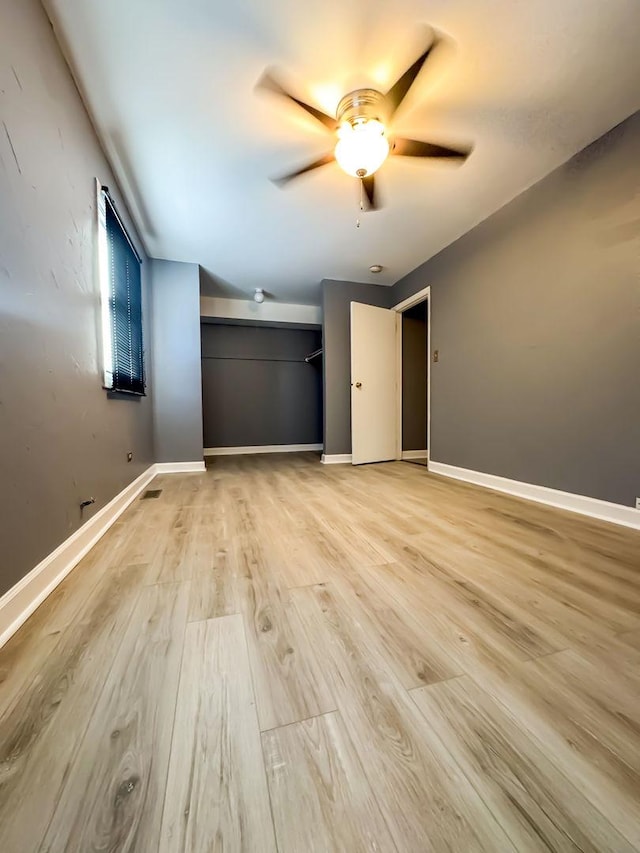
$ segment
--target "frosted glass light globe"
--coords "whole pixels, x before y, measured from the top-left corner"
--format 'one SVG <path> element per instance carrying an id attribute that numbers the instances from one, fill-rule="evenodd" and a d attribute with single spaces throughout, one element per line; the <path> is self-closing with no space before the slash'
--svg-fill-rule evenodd
<path id="1" fill-rule="evenodd" d="M 335 156 L 339 165 L 346 173 L 355 177 L 365 177 L 371 175 L 380 167 L 387 157 L 389 152 L 389 144 L 384 134 L 385 129 L 381 122 L 373 119 L 368 121 L 358 122 L 354 125 L 346 122 L 341 125 L 338 131 L 338 140 L 335 150 Z"/>

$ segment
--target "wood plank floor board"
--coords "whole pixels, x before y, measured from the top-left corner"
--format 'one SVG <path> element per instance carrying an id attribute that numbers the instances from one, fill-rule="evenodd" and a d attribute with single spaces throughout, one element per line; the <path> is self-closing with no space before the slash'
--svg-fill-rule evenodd
<path id="1" fill-rule="evenodd" d="M 24 687 L 41 669 L 59 641 L 62 632 L 76 616 L 84 601 L 82 595 L 88 596 L 97 579 L 90 571 L 89 585 L 84 581 L 84 560 L 81 569 L 71 573 L 45 600 L 28 619 L 27 625 L 14 634 L 0 650 L 0 718 Z"/>
<path id="2" fill-rule="evenodd" d="M 16 698 L 43 667 L 53 654 L 61 636 L 61 631 L 49 631 L 47 623 L 51 610 L 46 601 L 28 620 L 29 627 L 33 626 L 33 632 L 21 629 L 0 650 L 0 720 L 5 713 L 8 707 L 15 702 Z"/>
<path id="3" fill-rule="evenodd" d="M 29 619 L 29 630 L 17 632 L 0 650 L 0 715 L 2 711 L 2 700 L 19 691 L 18 683 L 30 678 L 55 644 L 61 632 L 71 625 L 103 575 L 110 567 L 118 565 L 119 556 L 128 536 L 128 530 L 123 522 L 117 522 L 82 560 L 81 569 L 75 568 L 50 594 Z M 134 563 L 126 558 L 125 563 Z M 20 665 L 14 665 L 19 659 Z"/>
<path id="4" fill-rule="evenodd" d="M 353 572 L 334 578 L 333 585 L 343 597 L 350 599 L 354 617 L 368 625 L 368 642 L 376 645 L 378 651 L 405 689 L 410 689 L 448 679 L 463 674 L 463 668 L 454 661 L 434 639 L 431 627 L 412 617 L 411 613 L 397 606 L 383 588 L 373 582 L 372 576 L 364 571 L 360 573 Z"/>
<path id="5" fill-rule="evenodd" d="M 189 621 L 199 621 L 238 613 L 240 608 L 239 600 L 237 572 L 226 548 L 213 553 L 213 566 L 207 571 L 199 571 L 192 577 L 189 604 Z"/>
<path id="6" fill-rule="evenodd" d="M 252 523 L 275 529 L 281 528 L 294 534 L 304 534 L 313 520 L 309 509 L 299 495 L 292 498 L 290 484 L 285 482 L 270 469 L 263 467 L 263 463 L 257 462 L 242 473 L 242 485 L 236 481 L 229 489 L 236 510 L 242 515 L 245 523 L 248 519 L 243 505 L 248 495 L 257 497 L 261 512 L 252 516 Z"/>
<path id="7" fill-rule="evenodd" d="M 280 853 L 393 853 L 397 851 L 363 771 L 360 760 L 338 713 L 331 713 L 262 733 L 262 738 L 279 849 Z"/>
<path id="8" fill-rule="evenodd" d="M 260 540 L 264 556 L 275 578 L 283 588 L 302 586 L 327 580 L 333 566 L 338 565 L 343 556 L 327 546 L 327 538 L 320 535 L 320 526 L 305 502 L 304 496 L 297 487 L 298 481 L 293 471 L 285 489 L 279 482 L 275 494 L 263 483 L 259 486 L 254 486 L 249 494 L 253 497 L 257 494 L 263 511 L 250 517 L 250 523 Z M 290 507 L 296 507 L 295 521 L 291 519 Z M 289 517 L 289 523 L 282 524 L 283 517 Z M 249 495 L 245 493 L 241 499 L 246 499 Z"/>
<path id="9" fill-rule="evenodd" d="M 266 730 L 335 710 L 335 701 L 329 689 L 315 649 L 309 645 L 300 629 L 296 612 L 290 606 L 287 592 L 280 589 L 266 565 L 259 541 L 250 532 L 238 536 L 235 542 L 235 556 L 238 567 L 240 611 L 244 618 L 261 731 Z"/>
<path id="10" fill-rule="evenodd" d="M 438 596 L 441 608 L 454 615 L 461 628 L 471 628 L 493 638 L 493 643 L 522 659 L 548 654 L 566 647 L 565 641 L 554 643 L 549 640 L 546 625 L 536 625 L 528 612 L 519 608 L 514 602 L 466 579 L 457 572 L 451 562 L 438 553 L 434 555 L 422 536 L 403 539 L 387 531 L 381 533 L 394 558 L 393 563 L 402 565 L 407 572 L 414 573 L 416 583 L 428 586 L 430 596 Z"/>
<path id="11" fill-rule="evenodd" d="M 268 562 L 283 588 L 291 588 L 325 582 L 331 578 L 336 567 L 336 561 L 327 557 L 315 534 L 294 534 L 262 525 L 259 527 L 262 546 L 267 555 Z"/>
<path id="12" fill-rule="evenodd" d="M 536 512 L 519 512 L 509 505 L 498 507 L 490 504 L 484 508 L 484 514 L 490 518 L 496 531 L 501 530 L 508 536 L 516 530 L 526 530 L 527 535 L 521 543 L 531 549 L 548 547 L 553 536 L 555 548 L 550 557 L 570 558 L 563 567 L 570 576 L 584 573 L 595 578 L 610 579 L 614 588 L 618 581 L 632 581 L 632 596 L 637 599 L 638 591 L 634 581 L 639 565 L 638 553 L 632 537 L 621 535 L 618 527 L 601 521 L 540 506 Z"/>
<path id="13" fill-rule="evenodd" d="M 212 480 L 204 473 L 195 472 L 182 474 L 178 477 L 172 474 L 166 474 L 156 475 L 149 488 L 161 488 L 163 492 L 161 499 L 164 504 L 170 504 L 177 508 L 191 507 L 206 504 L 206 496 L 212 488 Z"/>
<path id="14" fill-rule="evenodd" d="M 357 480 L 347 471 L 335 472 L 340 475 L 340 480 L 336 482 L 336 491 L 349 495 L 351 490 L 357 491 L 364 497 L 369 497 L 371 509 L 365 515 L 370 515 L 371 510 L 385 520 L 387 502 L 391 504 L 396 514 L 422 519 L 422 528 L 431 523 L 431 517 L 434 513 L 439 516 L 449 510 L 452 504 L 452 492 L 458 489 L 459 481 L 447 480 L 431 474 L 427 483 L 424 469 L 419 468 L 403 471 L 404 465 L 388 464 L 384 466 L 362 466 Z"/>
<path id="15" fill-rule="evenodd" d="M 431 727 L 454 757 L 467 777 L 472 782 L 509 836 L 518 851 L 583 851 L 587 853 L 629 853 L 634 849 L 572 784 L 569 778 L 554 765 L 532 738 L 516 725 L 498 705 L 467 676 L 444 683 L 414 690 L 412 696 Z"/>
<path id="16" fill-rule="evenodd" d="M 135 500 L 106 535 L 0 652 L 0 851 L 8 853 L 236 851 L 466 851 L 640 851 L 640 533 L 438 476 L 415 465 L 321 466 L 315 453 L 210 458 L 205 473 L 158 475 L 150 486 L 163 490 L 156 500 Z"/>
<path id="17" fill-rule="evenodd" d="M 309 536 L 299 536 L 295 538 L 283 536 L 279 543 L 280 556 L 280 570 L 282 574 L 284 583 L 288 588 L 312 585 L 330 580 L 336 568 L 335 563 L 325 557 L 326 551 L 321 544 L 320 547 L 309 547 Z"/>
<path id="18" fill-rule="evenodd" d="M 189 621 L 198 621 L 238 613 L 239 607 L 237 562 L 234 558 L 231 542 L 230 519 L 227 496 L 221 492 L 219 496 L 222 503 L 214 507 L 208 506 L 194 509 L 190 522 L 189 539 L 186 546 L 185 558 L 188 562 L 191 579 L 191 592 L 189 606 Z"/>
<path id="19" fill-rule="evenodd" d="M 350 611 L 328 585 L 292 590 L 292 597 L 312 644 L 325 649 L 332 688 L 337 699 L 339 711 L 351 739 L 363 760 L 368 779 L 398 850 L 442 851 L 447 850 L 489 851 L 514 849 L 475 790 L 462 774 L 457 765 L 432 736 L 428 725 L 408 695 L 370 645 Z"/>
<path id="20" fill-rule="evenodd" d="M 276 851 L 271 813 L 242 619 L 238 614 L 187 625 L 163 816 L 160 853 L 206 853 L 213 850 L 227 850 L 245 853 Z"/>
<path id="21" fill-rule="evenodd" d="M 137 501 L 127 513 L 131 512 L 131 522 L 127 524 L 128 528 L 128 534 L 125 547 L 127 556 L 135 563 L 144 563 L 156 567 L 159 555 L 166 545 L 167 540 L 175 514 L 175 509 L 171 509 L 165 506 L 158 508 L 151 506 L 155 501 Z"/>
<path id="22" fill-rule="evenodd" d="M 326 580 L 326 568 L 331 565 L 337 570 L 346 565 L 356 566 L 360 563 L 379 563 L 388 561 L 388 554 L 359 531 L 352 518 L 345 522 L 345 514 L 339 511 L 340 499 L 335 493 L 331 493 L 321 484 L 315 483 L 313 487 L 300 487 L 300 481 L 289 474 L 279 486 L 281 494 L 278 510 L 282 516 L 282 503 L 287 507 L 297 507 L 296 513 L 299 520 L 297 535 L 302 536 L 315 561 L 325 569 L 320 580 Z M 274 527 L 274 523 L 270 525 L 262 524 L 262 533 L 267 536 Z M 258 528 L 264 520 L 261 515 L 253 520 Z M 308 585 L 296 581 L 289 586 Z M 282 524 L 276 524 L 275 530 L 281 529 Z"/>
<path id="23" fill-rule="evenodd" d="M 494 633 L 520 653 L 524 659 L 546 655 L 564 648 L 564 644 L 555 645 L 547 639 L 547 632 L 544 626 L 536 627 L 530 614 L 520 608 L 507 598 L 488 590 L 481 585 L 461 577 L 449 558 L 440 551 L 436 554 L 427 549 L 429 556 L 425 557 L 424 552 L 413 542 L 403 548 L 401 562 L 416 571 L 432 585 L 439 584 L 452 597 L 455 611 L 465 624 L 470 622 L 487 635 Z"/>
<path id="24" fill-rule="evenodd" d="M 339 482 L 340 505 L 351 515 L 356 511 L 358 515 L 358 520 L 367 520 L 390 529 L 397 535 L 407 537 L 424 532 L 426 522 L 425 515 L 409 496 L 398 489 L 381 494 L 368 488 L 366 482 L 344 481 Z M 333 486 L 334 495 L 336 490 Z"/>
<path id="25" fill-rule="evenodd" d="M 640 629 L 634 630 L 617 634 L 617 639 L 635 649 L 640 649 Z"/>
<path id="26" fill-rule="evenodd" d="M 193 572 L 189 557 L 188 549 L 190 540 L 190 524 L 192 513 L 188 508 L 177 508 L 172 514 L 168 523 L 166 522 L 160 530 L 154 555 L 150 561 L 147 579 L 147 584 L 172 583 L 189 580 Z"/>
<path id="27" fill-rule="evenodd" d="M 573 644 L 573 650 L 592 666 L 598 674 L 602 674 L 606 680 L 615 679 L 616 688 L 626 687 L 635 693 L 639 691 L 640 679 L 640 632 L 629 632 L 604 639 L 596 634 L 590 640 L 585 638 L 579 642 Z"/>
<path id="28" fill-rule="evenodd" d="M 17 632 L 0 650 L 0 718 L 26 684 L 36 676 L 53 653 L 62 633 L 77 620 L 86 603 L 90 601 L 101 579 L 112 569 L 115 573 L 123 565 L 133 565 L 135 561 L 130 561 L 128 545 L 130 530 L 125 522 L 117 522 L 36 610 L 28 620 L 28 628 Z"/>
<path id="29" fill-rule="evenodd" d="M 369 536 L 365 532 L 358 529 L 358 525 L 334 508 L 333 503 L 323 502 L 316 500 L 312 504 L 322 525 L 327 531 L 332 542 L 338 543 L 341 549 L 348 558 L 350 565 L 355 566 L 366 564 L 385 564 L 393 560 L 394 555 L 379 538 L 377 540 Z"/>
<path id="30" fill-rule="evenodd" d="M 454 667 L 465 673 L 470 671 L 479 663 L 491 664 L 495 661 L 501 661 L 507 664 L 523 662 L 523 655 L 501 636 L 493 631 L 484 631 L 483 626 L 476 623 L 472 614 L 461 614 L 448 594 L 443 594 L 441 587 L 420 576 L 415 570 L 400 563 L 393 563 L 386 566 L 362 566 L 360 572 L 368 577 L 371 584 L 380 585 L 402 611 L 408 612 L 428 626 L 432 638 L 454 663 Z"/>
<path id="31" fill-rule="evenodd" d="M 70 766 L 74 762 L 81 738 L 88 724 L 130 618 L 146 568 L 142 565 L 122 567 L 104 576 L 81 608 L 73 624 L 61 634 L 59 641 L 46 660 L 39 658 L 40 672 L 13 701 L 0 718 L 0 849 L 5 853 L 20 853 L 25 850 L 37 850 L 56 806 Z"/>
<path id="32" fill-rule="evenodd" d="M 468 540 L 466 546 L 457 541 L 449 529 L 438 530 L 439 537 L 449 542 L 447 552 L 451 560 L 455 562 L 455 571 L 458 576 L 465 578 L 515 604 L 520 612 L 525 611 L 546 637 L 558 650 L 571 645 L 590 645 L 597 636 L 604 644 L 610 642 L 615 632 L 614 627 L 601 618 L 603 613 L 595 614 L 596 600 L 590 599 L 585 608 L 584 598 L 579 595 L 555 595 L 551 593 L 544 581 L 526 561 L 515 562 L 513 558 L 501 559 L 500 555 L 485 549 L 480 553 Z M 420 540 L 412 540 L 413 547 L 418 547 Z M 434 553 L 432 544 L 429 552 Z M 431 544 L 435 536 L 430 536 Z"/>
<path id="33" fill-rule="evenodd" d="M 352 543 L 347 544 L 343 536 L 336 536 L 330 526 L 323 522 L 324 514 L 315 514 L 307 505 L 304 510 L 308 517 L 302 533 L 298 533 L 293 541 L 294 550 L 286 557 L 282 557 L 282 550 L 286 547 L 288 535 L 286 531 L 283 540 L 274 552 L 274 558 L 278 561 L 277 570 L 281 575 L 284 583 L 289 587 L 309 585 L 317 577 L 321 578 L 320 582 L 326 581 L 331 571 L 340 572 L 346 567 L 358 564 L 357 554 Z M 258 519 L 256 527 L 267 541 L 272 540 L 274 536 L 272 531 L 267 532 Z M 379 555 L 376 551 L 374 561 L 379 563 Z"/>
<path id="34" fill-rule="evenodd" d="M 41 847 L 42 852 L 107 850 L 157 853 L 182 652 L 187 613 L 188 583 L 166 583 L 143 588 L 125 632 L 115 661 L 107 677 L 61 794 Z"/>
<path id="35" fill-rule="evenodd" d="M 499 558 L 451 543 L 446 550 L 433 534 L 412 539 L 411 546 L 420 550 L 424 549 L 441 565 L 448 566 L 454 579 L 470 593 L 478 589 L 483 591 L 482 596 L 488 595 L 511 609 L 521 621 L 526 621 L 531 628 L 549 644 L 551 650 L 559 651 L 571 646 L 590 645 L 596 637 L 606 644 L 614 635 L 613 626 L 594 616 L 595 599 L 585 610 L 584 599 L 580 594 L 556 596 L 551 594 L 544 583 L 526 562 L 514 564 L 513 560 L 501 562 Z"/>
<path id="36" fill-rule="evenodd" d="M 534 672 L 549 692 L 561 701 L 567 715 L 589 733 L 598 731 L 598 740 L 638 775 L 638 784 L 640 788 L 640 672 L 636 673 L 635 680 L 619 678 L 617 673 L 607 667 L 596 666 L 579 653 L 572 650 L 567 651 L 532 662 L 527 675 Z"/>
<path id="37" fill-rule="evenodd" d="M 567 653 L 561 652 L 556 655 L 508 667 L 496 662 L 479 664 L 470 674 L 474 681 L 499 702 L 516 723 L 530 734 L 560 771 L 569 775 L 572 783 L 632 845 L 640 849 L 639 794 L 640 778 L 620 752 L 626 743 L 637 745 L 637 733 L 628 732 L 615 721 L 616 707 L 602 690 L 600 705 L 594 705 L 582 691 L 578 693 L 564 681 L 559 673 L 552 673 L 542 664 Z M 612 744 L 618 751 L 612 751 Z"/>
<path id="38" fill-rule="evenodd" d="M 595 619 L 606 619 L 612 631 L 628 630 L 638 626 L 638 607 L 637 596 L 628 599 L 624 589 L 617 588 L 615 580 L 586 568 L 588 560 L 588 546 L 577 536 L 562 535 L 551 529 L 546 538 L 543 534 L 546 528 L 531 523 L 527 529 L 521 520 L 519 524 L 508 521 L 513 513 L 501 513 L 501 524 L 482 524 L 478 518 L 471 519 L 468 524 L 468 534 L 462 546 L 478 548 L 483 555 L 492 560 L 498 560 L 510 566 L 519 565 L 526 569 L 527 573 L 557 597 L 579 601 L 584 609 Z M 446 534 L 454 538 L 450 525 Z"/>

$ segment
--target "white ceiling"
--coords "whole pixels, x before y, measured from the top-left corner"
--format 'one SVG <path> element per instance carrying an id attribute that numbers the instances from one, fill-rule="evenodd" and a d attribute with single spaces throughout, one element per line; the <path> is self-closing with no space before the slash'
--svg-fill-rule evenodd
<path id="1" fill-rule="evenodd" d="M 46 0 L 49 11 L 63 37 L 95 121 L 151 255 L 198 263 L 210 273 L 209 292 L 242 297 L 261 286 L 279 300 L 317 304 L 322 277 L 391 284 L 458 237 L 640 107 L 640 6 L 638 0 L 282 0 L 110 0 Z M 284 192 L 268 181 L 333 148 L 332 135 L 297 107 L 254 88 L 265 68 L 275 66 L 298 96 L 333 114 L 340 96 L 357 87 L 370 85 L 385 91 L 417 56 L 427 37 L 429 24 L 450 37 L 422 72 L 394 121 L 396 134 L 432 141 L 475 143 L 474 153 L 462 168 L 397 157 L 386 161 L 376 179 L 385 209 L 359 216 L 357 183 L 332 164 L 294 182 Z M 367 270 L 371 263 L 384 264 L 384 273 L 374 277 Z"/>

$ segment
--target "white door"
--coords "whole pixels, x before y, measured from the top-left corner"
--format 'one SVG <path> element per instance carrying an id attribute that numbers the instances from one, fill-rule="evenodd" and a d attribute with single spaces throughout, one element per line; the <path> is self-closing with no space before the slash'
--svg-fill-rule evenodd
<path id="1" fill-rule="evenodd" d="M 351 302 L 351 413 L 352 463 L 358 464 L 391 460 L 396 458 L 397 429 L 396 348 L 396 312 L 355 302 Z"/>

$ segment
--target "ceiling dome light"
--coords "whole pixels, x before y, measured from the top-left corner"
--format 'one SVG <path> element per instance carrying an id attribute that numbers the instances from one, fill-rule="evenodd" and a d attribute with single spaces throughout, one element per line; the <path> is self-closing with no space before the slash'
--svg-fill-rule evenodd
<path id="1" fill-rule="evenodd" d="M 344 122 L 338 130 L 338 140 L 335 150 L 335 157 L 340 167 L 349 175 L 362 178 L 370 176 L 383 164 L 389 153 L 389 144 L 384 134 L 385 130 L 384 125 L 376 119 L 352 122 Z"/>
<path id="2" fill-rule="evenodd" d="M 262 288 L 256 288 L 254 294 L 254 298 L 255 302 L 260 304 L 264 302 L 264 292 Z"/>

